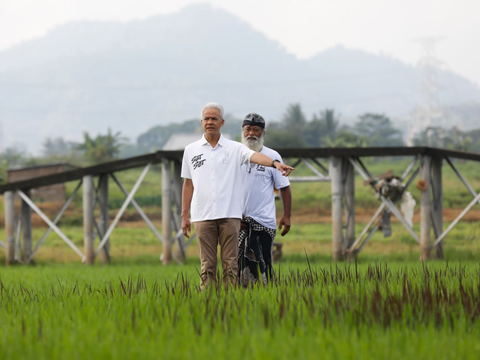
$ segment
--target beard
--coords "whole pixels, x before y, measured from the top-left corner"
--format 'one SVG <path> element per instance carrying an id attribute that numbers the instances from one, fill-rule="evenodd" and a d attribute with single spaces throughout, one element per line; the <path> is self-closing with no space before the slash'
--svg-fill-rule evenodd
<path id="1" fill-rule="evenodd" d="M 248 147 L 252 150 L 259 152 L 263 148 L 264 140 L 264 134 L 263 134 L 259 137 L 253 136 L 249 136 L 247 139 L 242 132 L 242 143 Z"/>

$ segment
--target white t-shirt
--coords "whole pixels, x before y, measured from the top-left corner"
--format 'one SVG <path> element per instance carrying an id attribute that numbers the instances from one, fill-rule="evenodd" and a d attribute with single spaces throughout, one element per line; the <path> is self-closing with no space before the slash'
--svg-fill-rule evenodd
<path id="1" fill-rule="evenodd" d="M 256 164 L 252 164 L 252 166 L 242 165 L 242 175 L 245 197 L 245 201 L 243 215 L 251 217 L 266 228 L 276 229 L 276 214 L 274 188 L 281 189 L 290 185 L 289 179 L 281 174 L 283 173 L 272 167 L 266 167 Z M 274 150 L 267 147 L 263 146 L 261 153 L 266 155 L 273 159 L 279 160 L 283 163 L 281 156 Z"/>
<path id="2" fill-rule="evenodd" d="M 215 148 L 210 145 L 204 136 L 199 140 L 188 145 L 185 149 L 183 157 L 181 176 L 192 180 L 194 188 L 190 211 L 191 217 L 191 222 L 229 218 L 242 218 L 242 213 L 244 197 L 241 176 L 242 164 L 250 165 L 250 158 L 255 152 L 239 142 L 228 140 L 222 134 Z"/>

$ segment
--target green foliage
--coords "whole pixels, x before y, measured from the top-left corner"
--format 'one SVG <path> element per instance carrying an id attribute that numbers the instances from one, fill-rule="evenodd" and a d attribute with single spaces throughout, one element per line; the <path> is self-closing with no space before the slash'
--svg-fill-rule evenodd
<path id="1" fill-rule="evenodd" d="M 359 137 L 364 139 L 366 146 L 404 146 L 404 143 L 402 139 L 402 132 L 393 126 L 393 122 L 386 116 L 382 114 L 370 113 L 366 113 L 358 117 L 360 118 L 355 124 L 352 130 Z"/>
<path id="2" fill-rule="evenodd" d="M 113 134 L 110 128 L 105 136 L 98 134 L 96 138 L 90 137 L 89 133 L 84 131 L 84 142 L 78 145 L 77 149 L 83 151 L 85 157 L 89 163 L 97 164 L 114 160 L 119 152 L 122 144 L 126 140 L 122 137 L 120 132 Z"/>
<path id="3" fill-rule="evenodd" d="M 319 118 L 315 113 L 312 119 L 305 127 L 303 136 L 306 141 L 310 147 L 322 147 L 331 146 L 331 144 L 335 142 L 337 135 L 340 122 L 333 109 L 327 109 L 320 112 Z"/>
<path id="4" fill-rule="evenodd" d="M 307 123 L 305 115 L 304 115 L 300 104 L 290 104 L 288 107 L 283 117 L 281 122 L 277 123 L 275 122 L 267 123 L 267 127 L 265 143 L 268 146 L 274 148 L 287 148 L 304 147 L 308 145 L 303 136 L 305 127 Z"/>
<path id="5" fill-rule="evenodd" d="M 472 130 L 474 131 L 464 132 L 455 127 L 449 129 L 445 129 L 441 127 L 429 127 L 415 135 L 413 142 L 414 145 L 419 146 L 425 146 L 443 148 L 447 148 L 464 151 L 473 151 L 480 152 L 480 129 Z"/>
<path id="6" fill-rule="evenodd" d="M 394 127 L 392 122 L 389 118 L 382 114 L 368 113 L 361 115 L 353 127 L 344 126 L 340 128 L 340 122 L 338 117 L 333 109 L 326 109 L 320 112 L 318 117 L 315 113 L 313 119 L 308 122 L 302 112 L 300 104 L 290 104 L 280 123 L 273 122 L 267 125 L 266 145 L 274 148 L 317 147 L 352 147 L 375 146 L 404 146 L 402 135 L 402 131 Z"/>

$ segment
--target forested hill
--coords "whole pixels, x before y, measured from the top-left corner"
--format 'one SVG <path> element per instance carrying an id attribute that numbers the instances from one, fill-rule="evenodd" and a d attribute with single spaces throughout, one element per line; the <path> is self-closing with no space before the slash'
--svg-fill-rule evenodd
<path id="1" fill-rule="evenodd" d="M 384 113 L 394 117 L 409 114 L 418 101 L 419 70 L 397 60 L 339 46 L 320 53 L 310 59 L 300 60 L 234 15 L 207 5 L 193 5 L 173 14 L 124 23 L 110 22 L 75 22 L 66 24 L 51 31 L 44 37 L 25 42 L 0 53 L 0 107 L 6 143 L 22 142 L 32 150 L 38 149 L 46 137 L 63 136 L 72 140 L 80 140 L 82 131 L 103 132 L 109 127 L 131 138 L 156 125 L 181 122 L 196 117 L 204 103 L 217 100 L 224 105 L 227 112 L 239 118 L 252 111 L 262 113 L 268 120 L 277 120 L 289 103 L 301 103 L 306 115 L 327 108 L 333 108 L 345 117 L 353 117 L 364 112 Z M 480 89 L 468 80 L 449 72 L 440 72 L 439 81 L 448 84 L 441 93 L 441 102 L 447 106 L 479 102 Z"/>

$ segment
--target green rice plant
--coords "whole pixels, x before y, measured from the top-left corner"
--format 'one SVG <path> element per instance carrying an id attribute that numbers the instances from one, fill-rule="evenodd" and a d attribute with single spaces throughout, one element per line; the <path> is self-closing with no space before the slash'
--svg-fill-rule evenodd
<path id="1" fill-rule="evenodd" d="M 195 266 L 161 268 L 149 265 L 88 268 L 77 266 L 42 266 L 34 268 L 7 268 L 0 275 L 0 359 L 73 359 L 96 358 L 108 359 L 153 358 L 266 358 L 285 359 L 295 357 L 308 358 L 402 358 L 413 356 L 424 359 L 475 358 L 479 352 L 478 339 L 480 332 L 480 266 L 473 262 L 463 264 L 433 263 L 428 264 L 408 263 L 328 264 L 315 265 L 305 257 L 301 263 L 293 262 L 277 267 L 275 279 L 265 288 L 257 286 L 248 289 L 213 286 L 201 293 Z"/>

